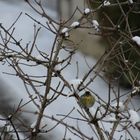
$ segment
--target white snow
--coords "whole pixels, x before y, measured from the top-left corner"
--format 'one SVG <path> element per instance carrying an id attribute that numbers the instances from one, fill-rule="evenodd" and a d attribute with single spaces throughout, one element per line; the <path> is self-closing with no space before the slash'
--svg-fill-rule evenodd
<path id="1" fill-rule="evenodd" d="M 98 119 L 102 117 L 102 115 L 99 109 L 97 112 L 97 110 L 94 106 L 90 108 L 89 109 L 89 110 L 93 117 L 95 117 L 95 114 L 97 119 Z"/>
<path id="2" fill-rule="evenodd" d="M 69 33 L 67 32 L 65 32 L 65 37 L 69 37 Z"/>
<path id="3" fill-rule="evenodd" d="M 97 20 L 92 20 L 92 24 L 94 29 L 98 31 L 99 31 L 99 24 Z"/>
<path id="4" fill-rule="evenodd" d="M 65 28 L 62 29 L 61 33 L 64 34 L 65 37 L 68 37 L 69 35 L 69 31 L 68 33 L 69 29 L 65 27 Z"/>
<path id="5" fill-rule="evenodd" d="M 115 116 L 114 117 L 110 117 L 106 120 L 110 122 L 115 122 L 116 120 Z"/>
<path id="6" fill-rule="evenodd" d="M 130 4 L 133 4 L 134 3 L 133 0 L 128 0 Z"/>
<path id="7" fill-rule="evenodd" d="M 36 59 L 43 61 L 47 60 L 43 57 L 43 56 L 39 54 L 39 55 L 36 56 Z"/>
<path id="8" fill-rule="evenodd" d="M 125 58 L 124 62 L 127 63 L 130 61 L 126 59 Z"/>
<path id="9" fill-rule="evenodd" d="M 117 103 L 117 102 L 111 105 L 113 108 L 117 109 L 117 105 L 118 105 L 118 109 L 121 113 L 122 112 L 125 110 L 125 106 L 124 106 L 123 102 L 119 101 L 119 103 Z"/>
<path id="10" fill-rule="evenodd" d="M 57 64 L 54 68 L 56 71 L 60 71 L 62 69 L 62 65 L 61 64 Z"/>
<path id="11" fill-rule="evenodd" d="M 70 25 L 70 27 L 75 28 L 81 25 L 80 24 L 78 21 L 76 21 L 74 22 Z"/>
<path id="12" fill-rule="evenodd" d="M 138 46 L 140 46 L 140 37 L 139 36 L 136 36 L 132 37 L 132 40 L 137 43 Z"/>
<path id="13" fill-rule="evenodd" d="M 91 9 L 87 8 L 85 8 L 84 13 L 85 14 L 87 15 L 88 14 L 91 12 Z"/>
<path id="14" fill-rule="evenodd" d="M 70 83 L 72 87 L 72 90 L 74 88 L 75 92 L 80 84 L 81 84 L 82 80 L 83 79 L 72 79 L 70 82 Z"/>
<path id="15" fill-rule="evenodd" d="M 137 112 L 133 110 L 129 110 L 130 118 L 129 119 L 133 125 L 134 125 L 139 122 L 140 122 L 140 117 L 138 113 L 139 112 Z"/>
<path id="16" fill-rule="evenodd" d="M 132 94 L 134 94 L 140 91 L 140 87 L 135 87 L 137 86 L 133 87 L 132 92 Z"/>
<path id="17" fill-rule="evenodd" d="M 109 6 L 110 4 L 111 3 L 107 0 L 105 0 L 103 4 L 105 6 Z"/>
<path id="18" fill-rule="evenodd" d="M 67 29 L 66 27 L 62 29 L 61 33 L 65 33 L 68 32 L 68 27 Z"/>

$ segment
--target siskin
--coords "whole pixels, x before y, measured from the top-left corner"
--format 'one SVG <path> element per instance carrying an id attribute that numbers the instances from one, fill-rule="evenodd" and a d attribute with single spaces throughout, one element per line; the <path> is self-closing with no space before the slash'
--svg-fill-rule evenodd
<path id="1" fill-rule="evenodd" d="M 85 107 L 89 108 L 93 106 L 95 102 L 95 97 L 92 95 L 91 94 L 89 91 L 87 91 L 80 97 L 79 102 L 82 107 Z"/>

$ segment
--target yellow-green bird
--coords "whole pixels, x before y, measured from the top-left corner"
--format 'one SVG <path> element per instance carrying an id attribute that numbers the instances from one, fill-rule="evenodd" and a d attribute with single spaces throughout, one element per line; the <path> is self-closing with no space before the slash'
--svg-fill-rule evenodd
<path id="1" fill-rule="evenodd" d="M 81 106 L 84 107 L 85 107 L 89 108 L 93 106 L 95 102 L 95 97 L 92 95 L 91 94 L 89 91 L 87 91 L 81 96 L 79 101 Z"/>

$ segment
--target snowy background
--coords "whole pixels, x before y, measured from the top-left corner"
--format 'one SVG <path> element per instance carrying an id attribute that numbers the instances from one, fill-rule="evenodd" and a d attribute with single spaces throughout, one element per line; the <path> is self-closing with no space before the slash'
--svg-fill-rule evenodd
<path id="1" fill-rule="evenodd" d="M 18 21 L 15 26 L 16 30 L 14 35 L 19 41 L 22 37 L 22 45 L 25 45 L 33 39 L 33 28 L 34 22 L 25 15 L 26 12 L 39 21 L 45 23 L 47 19 L 44 19 L 34 12 L 32 10 L 27 4 L 23 2 L 19 2 L 15 1 L 15 3 L 9 2 L 4 1 L 0 1 L 0 22 L 4 27 L 8 28 L 15 20 L 18 15 L 22 12 L 22 15 Z M 0 111 L 1 115 L 5 115 L 12 111 L 14 107 L 18 105 L 21 99 L 23 99 L 25 103 L 29 99 L 25 89 L 21 80 L 17 77 L 4 74 L 3 72 L 7 72 L 14 73 L 14 71 L 10 67 L 1 64 L 0 67 Z M 71 97 L 60 97 L 46 109 L 46 114 L 50 116 L 55 116 L 59 118 L 56 114 L 66 114 L 75 107 L 75 109 L 71 115 L 71 116 L 76 117 L 82 117 L 77 112 L 78 106 L 75 99 Z M 75 73 L 76 69 L 76 62 L 78 59 L 79 69 L 79 79 L 82 79 L 84 75 L 88 72 L 89 69 L 85 62 L 84 56 L 78 51 L 73 57 L 72 61 L 70 66 L 61 73 L 69 82 L 77 77 Z M 40 33 L 39 32 L 39 37 L 37 43 L 40 47 L 42 51 L 51 51 L 51 47 L 54 39 L 54 35 L 48 31 L 42 29 Z M 99 95 L 102 99 L 107 101 L 108 97 L 107 95 L 108 91 L 108 85 L 98 78 L 97 77 L 93 83 L 89 88 Z M 92 133 L 90 127 L 84 123 L 79 122 L 70 119 L 66 119 L 65 122 L 72 125 L 79 126 L 80 130 L 92 137 Z M 52 134 L 56 136 L 51 139 L 55 139 L 57 136 L 57 140 L 61 140 L 64 136 L 65 128 L 60 125 L 56 127 L 55 132 L 54 130 Z M 36 121 L 36 116 L 32 114 L 25 113 L 20 116 L 25 120 L 26 120 L 29 126 Z M 39 75 L 45 73 L 44 69 L 34 68 L 36 69 L 29 69 L 23 66 L 23 68 L 27 73 L 31 73 L 35 75 Z M 24 109 L 30 111 L 36 111 L 35 106 L 31 103 L 24 107 Z M 87 56 L 86 55 L 86 59 L 89 65 L 91 66 L 96 63 L 96 60 Z M 47 8 L 49 15 L 57 19 L 57 15 L 56 11 Z M 136 109 L 139 107 L 140 103 L 139 104 L 140 99 L 136 98 L 133 103 L 133 105 Z M 71 138 L 74 140 L 80 140 L 77 137 L 68 133 L 66 138 Z M 64 59 L 63 58 L 68 55 L 63 52 L 60 55 L 60 59 Z M 140 137 L 140 133 L 138 133 L 133 128 L 135 137 Z M 55 88 L 57 82 L 60 80 L 56 79 L 52 83 Z M 119 138 L 122 133 L 116 133 L 116 139 Z M 65 88 L 65 93 L 69 94 L 71 92 Z M 51 121 L 49 121 L 50 126 L 56 124 Z M 128 92 L 121 89 L 121 94 Z M 106 127 L 109 129 L 110 125 L 107 123 Z M 43 89 L 40 89 L 40 92 L 43 92 Z M 37 56 L 39 54 L 34 54 Z M 95 107 L 96 109 L 96 104 Z"/>

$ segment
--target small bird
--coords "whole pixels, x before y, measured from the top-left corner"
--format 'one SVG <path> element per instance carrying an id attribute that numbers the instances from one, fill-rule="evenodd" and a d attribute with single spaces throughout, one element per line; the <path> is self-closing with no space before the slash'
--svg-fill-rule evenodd
<path id="1" fill-rule="evenodd" d="M 95 97 L 92 95 L 91 94 L 89 91 L 87 91 L 80 97 L 79 102 L 82 107 L 85 107 L 89 108 L 93 106 L 95 102 Z"/>

